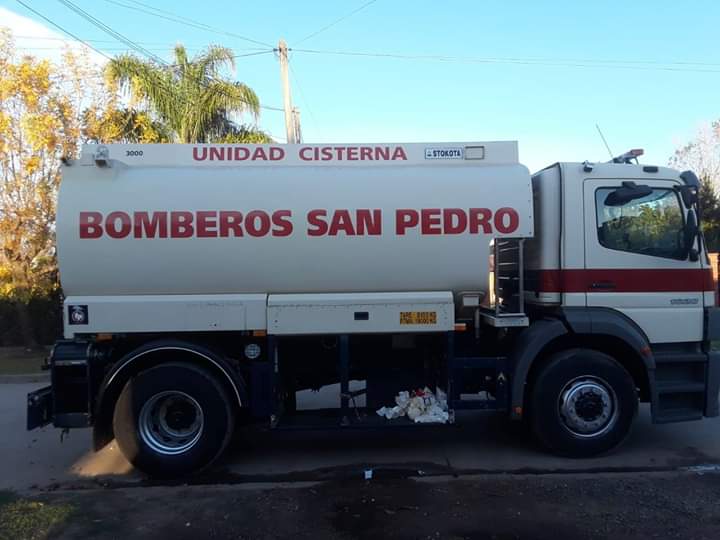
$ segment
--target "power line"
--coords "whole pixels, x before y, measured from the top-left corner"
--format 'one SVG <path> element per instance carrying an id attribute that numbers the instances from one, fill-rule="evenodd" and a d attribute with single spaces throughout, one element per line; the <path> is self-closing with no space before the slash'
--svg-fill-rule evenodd
<path id="1" fill-rule="evenodd" d="M 13 33 L 12 38 L 21 40 L 25 39 L 55 41 L 59 41 L 66 45 L 81 44 L 90 47 L 89 43 L 109 43 L 107 44 L 117 43 L 117 39 L 112 40 L 82 39 L 75 37 L 71 39 L 60 37 L 19 35 Z M 246 54 L 235 54 L 231 58 L 240 58 L 272 53 L 272 49 L 261 48 L 257 47 L 251 48 L 241 48 L 233 47 L 233 51 L 254 51 Z M 47 47 L 16 45 L 17 48 L 24 50 L 57 50 L 57 47 Z M 128 52 L 135 49 L 102 46 L 102 50 L 106 52 Z M 182 45 L 189 51 L 193 51 L 198 52 L 203 50 L 207 47 L 203 45 Z M 172 51 L 174 47 L 170 47 L 166 46 L 161 48 L 146 48 L 146 50 L 159 52 Z M 161 45 L 165 42 L 145 42 L 135 41 L 136 44 L 153 45 Z M 92 50 L 100 52 L 97 48 Z"/>
<path id="2" fill-rule="evenodd" d="M 15 0 L 21 5 L 45 21 L 65 34 L 109 60 L 113 58 L 91 45 L 73 33 L 63 27 L 28 5 L 22 0 Z M 283 111 L 282 108 L 263 105 L 260 105 L 260 108 L 273 111 Z M 161 64 L 168 66 L 170 65 L 159 58 Z M 265 51 L 262 53 L 267 53 L 274 52 L 271 50 L 269 51 Z M 166 88 L 162 88 L 167 92 L 170 91 Z M 251 56 L 249 55 L 238 55 L 241 56 Z M 102 77 L 102 75 L 98 75 L 98 77 Z"/>
<path id="3" fill-rule="evenodd" d="M 27 39 L 45 41 L 59 41 L 69 43 L 73 42 L 67 38 L 46 36 L 36 36 L 12 34 L 12 38 L 22 40 Z M 267 47 L 259 48 L 261 47 L 233 47 L 233 50 L 240 51 L 268 51 Z M 89 43 L 116 43 L 117 40 L 110 40 L 88 39 L 86 38 L 82 41 Z M 136 43 L 144 45 L 166 45 L 168 42 L 152 42 L 136 41 Z M 204 49 L 207 45 L 185 45 L 190 49 L 195 49 L 197 50 Z"/>
<path id="4" fill-rule="evenodd" d="M 125 0 L 128 2 L 144 8 L 150 9 L 155 12 L 163 14 L 191 23 L 195 23 L 196 21 L 184 16 L 175 13 L 170 11 L 161 9 L 156 7 L 142 2 L 138 0 Z M 131 6 L 125 6 L 129 8 Z"/>
<path id="5" fill-rule="evenodd" d="M 69 42 L 68 38 L 49 36 L 38 36 L 24 35 L 12 34 L 12 37 L 18 39 L 26 39 L 52 41 L 58 41 Z M 87 38 L 83 40 L 87 42 L 100 43 L 115 43 L 115 40 L 107 40 L 87 39 Z M 163 44 L 158 42 L 143 42 L 146 44 Z"/>
<path id="6" fill-rule="evenodd" d="M 695 66 L 716 66 L 720 68 L 720 64 L 692 62 L 625 61 L 619 60 L 576 60 L 570 59 L 556 60 L 552 59 L 485 57 L 466 57 L 439 55 L 416 55 L 396 53 L 387 53 L 356 51 L 301 49 L 293 48 L 292 52 L 314 54 L 399 59 L 404 60 L 438 61 L 442 62 L 496 64 L 534 65 L 545 66 L 591 68 L 622 69 L 645 71 L 668 71 L 714 73 L 720 73 L 718 69 L 704 69 Z"/>
<path id="7" fill-rule="evenodd" d="M 233 59 L 242 58 L 262 55 L 271 53 L 274 51 L 269 50 L 267 51 L 260 51 L 236 55 L 232 55 Z M 119 52 L 129 53 L 133 51 L 132 49 L 125 49 L 117 49 L 118 53 Z M 162 65 L 165 67 L 177 67 L 179 64 L 170 64 L 166 62 Z M 20 49 L 27 50 L 34 50 L 39 48 L 28 47 L 22 47 L 21 45 Z M 260 107 L 272 110 L 283 110 L 277 108 L 266 106 L 262 106 Z M 94 77 L 100 78 L 105 75 L 99 74 Z M 155 50 L 162 51 L 166 49 L 147 49 L 150 50 Z M 105 48 L 104 51 L 113 50 L 111 49 Z M 55 50 L 53 49 L 44 49 L 40 48 L 42 50 Z M 212 79 L 210 80 L 219 81 L 219 79 Z"/>
<path id="8" fill-rule="evenodd" d="M 15 47 L 18 49 L 32 51 L 59 51 L 58 47 L 41 47 L 17 45 Z M 132 51 L 128 48 L 114 47 L 103 47 L 104 52 L 122 53 Z M 232 56 L 235 58 L 247 56 L 253 56 L 259 54 L 265 54 L 273 51 L 265 51 L 263 52 L 258 52 L 247 55 L 238 55 Z M 162 52 L 167 52 L 171 50 L 167 48 L 150 48 L 149 51 Z M 190 48 L 187 51 L 198 51 L 202 49 Z M 67 40 L 65 43 L 72 46 L 72 41 Z"/>
<path id="9" fill-rule="evenodd" d="M 714 62 L 679 61 L 635 60 L 619 60 L 575 58 L 517 58 L 510 57 L 494 59 L 490 58 L 485 60 L 510 61 L 545 62 L 569 62 L 615 64 L 677 65 L 682 66 L 701 66 L 720 67 L 720 63 Z M 419 55 L 411 55 L 388 53 L 360 52 L 348 51 L 327 51 L 294 49 L 298 52 L 306 52 L 389 57 L 407 59 L 427 59 L 469 61 L 474 59 L 470 57 Z M 13 34 L 13 38 L 23 39 L 59 41 L 71 43 L 67 38 L 46 36 L 37 36 Z M 73 39 L 86 43 L 114 43 L 118 40 L 107 40 L 80 38 L 73 35 Z M 256 47 L 252 48 L 243 48 L 233 47 L 233 50 L 248 51 L 266 51 L 269 49 Z M 138 44 L 149 45 L 164 45 L 166 42 L 154 42 L 134 41 Z M 191 45 L 187 48 L 199 50 L 203 49 L 205 45 Z M 39 47 L 23 47 L 29 49 L 45 50 Z M 105 50 L 116 50 L 105 47 Z M 51 22 L 47 18 L 43 17 L 47 22 Z M 148 49 L 152 50 L 166 50 L 164 49 Z M 27 4 L 21 4 L 28 8 Z M 30 10 L 39 15 L 36 11 Z"/>
<path id="10" fill-rule="evenodd" d="M 117 43 L 117 39 L 110 40 L 82 39 L 62 29 L 62 31 L 72 36 L 73 40 L 60 37 L 20 35 L 13 34 L 12 37 L 18 39 L 47 40 L 54 41 L 59 41 L 71 45 L 76 42 L 90 48 L 96 52 L 101 53 L 103 52 L 89 44 L 91 43 Z M 233 47 L 233 51 L 254 51 L 249 53 L 237 54 L 231 56 L 235 59 L 273 53 L 273 49 L 261 48 L 239 48 Z M 17 48 L 25 50 L 57 50 L 57 47 L 44 47 L 17 45 Z M 128 52 L 136 49 L 127 48 L 103 47 L 104 52 Z M 191 46 L 183 45 L 187 50 L 196 52 L 204 50 L 206 46 L 200 45 L 195 45 Z M 174 47 L 164 47 L 162 48 L 147 48 L 144 50 L 161 52 L 168 51 L 172 51 Z M 160 45 L 165 42 L 149 42 L 133 41 L 137 44 L 154 45 Z M 37 15 L 41 17 L 48 22 L 52 22 L 34 10 L 30 10 Z M 172 67 L 176 64 L 168 64 Z M 21 2 L 20 3 L 27 7 L 26 5 Z"/>
<path id="11" fill-rule="evenodd" d="M 174 13 L 162 10 L 135 0 L 128 0 L 142 7 L 132 6 L 116 0 L 104 0 L 108 3 L 113 4 L 131 10 L 144 13 L 148 15 L 167 20 L 180 24 L 218 34 L 228 36 L 259 45 L 268 47 L 272 47 L 271 44 L 260 41 L 235 33 L 212 27 L 208 25 L 187 19 Z"/>
<path id="12" fill-rule="evenodd" d="M 267 106 L 262 106 L 261 104 L 261 108 L 268 110 L 283 112 L 284 112 L 284 109 L 279 107 Z"/>
<path id="13" fill-rule="evenodd" d="M 71 36 L 71 37 L 109 60 L 113 59 L 112 58 L 98 49 L 97 49 L 74 34 L 61 26 L 31 7 L 21 0 L 16 0 L 18 3 L 39 17 L 47 22 L 67 35 Z"/>
<path id="14" fill-rule="evenodd" d="M 61 3 L 108 34 L 127 45 L 133 50 L 145 56 L 159 64 L 166 67 L 173 67 L 173 65 L 144 48 L 138 45 L 128 38 L 108 26 L 101 21 L 79 7 L 69 0 L 57 0 Z M 250 53 L 242 56 L 247 56 L 274 52 L 271 50 L 255 53 Z M 169 88 L 161 86 L 160 88 L 171 95 Z M 264 108 L 270 110 L 275 110 L 275 108 L 260 105 L 260 108 Z M 216 82 L 223 82 L 211 76 L 210 80 Z"/>
<path id="15" fill-rule="evenodd" d="M 274 53 L 271 49 L 266 51 L 258 51 L 244 54 L 232 55 L 232 58 L 242 58 Z M 282 111 L 285 109 L 264 105 L 260 105 L 261 108 L 276 111 Z M 37 49 L 46 50 L 54 50 L 56 49 L 46 48 L 24 47 L 20 46 L 19 48 L 25 50 L 33 50 Z M 133 51 L 133 49 L 129 49 L 117 49 L 117 51 L 129 53 Z M 165 67 L 176 67 L 178 64 L 170 64 L 166 62 L 162 65 Z M 99 78 L 103 78 L 104 74 L 99 74 L 95 75 L 90 75 L 90 77 Z M 219 79 L 210 79 L 214 81 L 219 81 Z M 106 51 L 111 49 L 104 48 Z M 160 51 L 163 49 L 154 49 Z"/>
<path id="16" fill-rule="evenodd" d="M 57 0 L 62 4 L 92 24 L 110 35 L 117 40 L 139 53 L 150 58 L 163 65 L 168 64 L 161 58 L 150 51 L 137 44 L 122 34 L 114 30 L 92 15 L 69 0 Z"/>
<path id="17" fill-rule="evenodd" d="M 309 113 L 315 128 L 319 130 L 319 127 L 316 118 L 312 109 L 302 89 L 300 82 L 292 64 L 288 63 L 290 70 L 292 76 L 297 87 L 302 100 Z"/>
<path id="18" fill-rule="evenodd" d="M 306 36 L 296 43 L 299 44 L 312 38 L 334 26 L 366 8 L 378 0 L 370 0 L 360 6 L 354 10 L 326 25 Z"/>

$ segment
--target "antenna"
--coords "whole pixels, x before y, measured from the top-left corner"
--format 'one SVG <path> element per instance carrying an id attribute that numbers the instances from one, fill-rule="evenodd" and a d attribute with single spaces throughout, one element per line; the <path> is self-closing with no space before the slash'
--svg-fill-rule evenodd
<path id="1" fill-rule="evenodd" d="M 611 161 L 612 160 L 614 155 L 613 154 L 601 130 L 598 124 L 596 122 L 596 128 L 608 152 L 610 156 Z"/>

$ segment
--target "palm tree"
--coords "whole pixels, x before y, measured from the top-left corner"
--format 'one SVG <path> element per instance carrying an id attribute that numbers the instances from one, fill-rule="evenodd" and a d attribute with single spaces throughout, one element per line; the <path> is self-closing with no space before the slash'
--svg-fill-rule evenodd
<path id="1" fill-rule="evenodd" d="M 210 142 L 223 139 L 241 132 L 249 134 L 255 142 L 266 135 L 255 128 L 238 125 L 230 119 L 230 115 L 248 113 L 256 120 L 260 108 L 259 99 L 253 90 L 243 83 L 224 80 L 219 76 L 221 68 L 227 66 L 234 68 L 234 57 L 231 49 L 220 46 L 212 46 L 205 52 L 189 60 L 185 47 L 179 43 L 174 49 L 174 64 L 162 65 L 128 54 L 120 55 L 109 62 L 106 69 L 108 78 L 130 93 L 135 100 L 146 102 L 162 122 L 170 128 L 177 142 L 190 143 Z"/>

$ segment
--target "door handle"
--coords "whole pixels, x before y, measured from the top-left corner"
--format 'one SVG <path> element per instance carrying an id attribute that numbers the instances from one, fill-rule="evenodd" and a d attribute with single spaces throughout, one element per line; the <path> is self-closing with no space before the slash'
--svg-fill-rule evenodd
<path id="1" fill-rule="evenodd" d="M 602 281 L 600 282 L 595 282 L 591 283 L 589 288 L 593 290 L 612 290 L 616 288 L 615 282 L 609 281 Z"/>

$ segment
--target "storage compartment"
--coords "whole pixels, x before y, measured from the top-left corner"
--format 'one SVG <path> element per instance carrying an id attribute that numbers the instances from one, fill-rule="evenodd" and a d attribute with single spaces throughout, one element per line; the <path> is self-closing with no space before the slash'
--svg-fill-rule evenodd
<path id="1" fill-rule="evenodd" d="M 296 335 L 346 333 L 418 333 L 451 331 L 454 327 L 454 305 L 452 292 L 417 292 L 413 293 L 360 293 L 268 295 L 268 333 L 278 335 Z"/>

